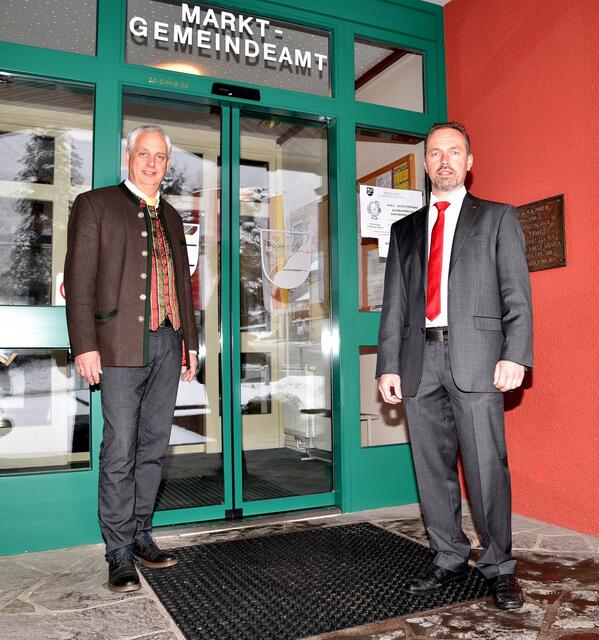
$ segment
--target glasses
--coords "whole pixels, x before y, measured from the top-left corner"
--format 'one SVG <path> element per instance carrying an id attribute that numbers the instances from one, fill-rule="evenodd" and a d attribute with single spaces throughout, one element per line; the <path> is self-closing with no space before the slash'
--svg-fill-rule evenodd
<path id="1" fill-rule="evenodd" d="M 140 150 L 136 154 L 138 158 L 145 161 L 149 161 L 153 157 L 154 161 L 158 164 L 162 164 L 166 162 L 168 158 L 167 154 L 161 153 L 157 153 L 152 156 L 148 151 L 144 150 Z"/>

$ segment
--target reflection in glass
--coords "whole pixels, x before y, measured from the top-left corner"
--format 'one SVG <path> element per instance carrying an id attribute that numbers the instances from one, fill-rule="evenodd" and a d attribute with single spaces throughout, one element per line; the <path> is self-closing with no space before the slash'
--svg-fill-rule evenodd
<path id="1" fill-rule="evenodd" d="M 271 414 L 270 377 L 270 354 L 264 353 L 241 353 L 241 394 L 242 414 L 246 415 L 253 414 Z"/>
<path id="2" fill-rule="evenodd" d="M 326 125 L 295 121 L 283 121 L 249 116 L 241 116 L 240 214 L 240 236 L 241 362 L 242 380 L 241 403 L 243 447 L 243 498 L 247 501 L 332 491 L 332 437 L 330 371 L 331 337 L 329 305 L 329 276 L 327 130 Z"/>
<path id="3" fill-rule="evenodd" d="M 78 194 L 91 188 L 92 178 L 93 93 L 89 87 L 38 80 L 11 75 L 0 86 L 0 305 L 40 305 L 65 304 L 62 296 L 55 294 L 61 282 L 66 248 L 66 227 L 71 204 Z"/>
<path id="4" fill-rule="evenodd" d="M 426 176 L 423 166 L 424 142 L 420 137 L 396 132 L 368 129 L 359 126 L 356 130 L 356 157 L 357 193 L 359 197 L 360 185 L 391 189 L 409 189 L 422 193 L 417 195 L 421 200 L 426 191 Z M 382 306 L 384 277 L 386 258 L 380 255 L 380 241 L 376 238 L 361 236 L 360 215 L 360 197 L 357 201 L 358 228 L 359 306 L 360 311 L 379 311 Z"/>
<path id="5" fill-rule="evenodd" d="M 163 475 L 156 506 L 158 510 L 194 507 L 224 503 L 224 478 L 223 473 L 220 374 L 220 231 L 220 111 L 170 104 L 158 100 L 130 95 L 126 97 L 123 107 L 124 114 L 122 148 L 125 149 L 127 133 L 144 124 L 156 124 L 164 128 L 173 143 L 170 167 L 161 188 L 161 195 L 176 208 L 183 220 L 186 237 L 197 329 L 200 340 L 199 370 L 195 380 L 190 383 L 180 382 L 171 432 L 170 444 L 164 464 Z M 127 178 L 127 166 L 122 162 L 122 178 Z"/>
<path id="6" fill-rule="evenodd" d="M 0 211 L 2 211 L 2 225 L 0 229 L 0 305 L 14 304 L 39 306 L 51 304 L 52 264 L 52 203 L 24 199 L 0 197 Z"/>
<path id="7" fill-rule="evenodd" d="M 368 103 L 420 112 L 424 112 L 423 77 L 423 55 L 382 43 L 373 42 L 357 38 L 354 45 L 355 65 L 355 100 Z"/>
<path id="8" fill-rule="evenodd" d="M 378 389 L 378 384 L 375 378 L 377 346 L 360 346 L 360 408 L 361 446 L 366 447 L 405 443 L 409 442 L 408 429 L 403 404 L 393 405 L 384 403 Z"/>
<path id="9" fill-rule="evenodd" d="M 54 177 L 54 139 L 50 137 L 36 134 L 31 131 L 21 130 L 23 131 L 0 131 L 0 157 L 3 161 L 0 165 L 0 180 L 26 182 L 40 184 L 52 184 Z"/>
<path id="10" fill-rule="evenodd" d="M 93 135 L 91 131 L 79 130 L 73 130 L 71 137 L 71 168 L 70 177 L 72 186 L 79 187 L 92 184 L 93 148 Z"/>
<path id="11" fill-rule="evenodd" d="M 40 471 L 86 469 L 90 466 L 89 411 L 89 388 L 83 379 L 75 373 L 74 364 L 66 350 L 0 350 L 0 475 Z"/>
<path id="12" fill-rule="evenodd" d="M 268 329 L 270 325 L 270 314 L 264 299 L 265 291 L 268 287 L 263 286 L 260 243 L 261 229 L 266 229 L 269 217 L 262 215 L 268 206 L 268 162 L 240 159 L 240 203 L 241 207 L 240 224 L 240 254 L 243 258 L 243 267 L 240 274 L 241 284 L 240 293 L 241 329 Z"/>

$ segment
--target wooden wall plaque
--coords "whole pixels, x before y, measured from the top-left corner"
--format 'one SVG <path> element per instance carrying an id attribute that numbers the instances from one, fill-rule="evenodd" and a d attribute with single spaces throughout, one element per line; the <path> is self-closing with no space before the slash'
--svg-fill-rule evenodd
<path id="1" fill-rule="evenodd" d="M 565 245 L 564 197 L 562 194 L 517 207 L 519 220 L 526 240 L 526 255 L 529 271 L 535 271 L 566 266 Z"/>

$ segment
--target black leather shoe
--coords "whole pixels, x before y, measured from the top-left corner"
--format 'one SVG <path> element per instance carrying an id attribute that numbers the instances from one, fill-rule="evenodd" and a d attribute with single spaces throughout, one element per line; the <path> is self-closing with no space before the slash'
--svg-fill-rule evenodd
<path id="1" fill-rule="evenodd" d="M 109 570 L 108 586 L 111 591 L 122 592 L 135 591 L 141 588 L 139 577 L 134 563 L 134 559 L 131 551 L 127 548 L 122 548 L 115 551 L 108 556 Z"/>
<path id="2" fill-rule="evenodd" d="M 511 574 L 501 575 L 487 580 L 495 606 L 500 609 L 507 610 L 513 610 L 521 608 L 524 603 L 522 590 L 515 576 Z"/>
<path id="3" fill-rule="evenodd" d="M 147 567 L 152 568 L 165 568 L 177 564 L 177 560 L 173 554 L 162 550 L 157 546 L 155 541 L 151 535 L 145 532 L 142 536 L 135 539 L 133 545 L 133 554 L 139 563 Z"/>
<path id="4" fill-rule="evenodd" d="M 417 595 L 424 594 L 439 589 L 452 582 L 457 582 L 465 580 L 468 574 L 468 568 L 466 565 L 461 571 L 452 571 L 436 565 L 427 573 L 423 575 L 412 578 L 406 584 L 405 590 L 412 594 Z"/>

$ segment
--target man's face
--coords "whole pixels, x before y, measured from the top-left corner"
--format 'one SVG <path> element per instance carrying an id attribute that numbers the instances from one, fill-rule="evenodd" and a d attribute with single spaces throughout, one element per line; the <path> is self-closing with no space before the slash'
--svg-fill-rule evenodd
<path id="1" fill-rule="evenodd" d="M 467 173 L 471 168 L 473 161 L 473 156 L 467 153 L 465 138 L 460 131 L 450 128 L 442 128 L 433 132 L 428 140 L 424 161 L 425 169 L 432 183 L 432 193 L 437 196 L 447 195 L 455 191 L 464 184 Z"/>
<path id="2" fill-rule="evenodd" d="M 139 189 L 148 196 L 152 197 L 156 194 L 169 166 L 168 149 L 165 141 L 159 132 L 146 132 L 139 135 L 132 151 L 125 150 L 125 158 L 128 164 L 128 179 Z"/>

